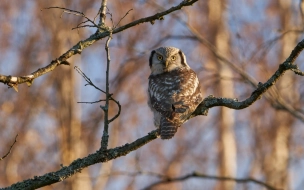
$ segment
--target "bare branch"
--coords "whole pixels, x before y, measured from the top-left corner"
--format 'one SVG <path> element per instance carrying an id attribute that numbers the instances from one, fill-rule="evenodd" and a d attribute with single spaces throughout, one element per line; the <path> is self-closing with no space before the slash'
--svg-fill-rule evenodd
<path id="1" fill-rule="evenodd" d="M 124 156 L 133 151 L 141 147 L 151 141 L 157 138 L 157 130 L 153 130 L 147 135 L 129 144 L 128 143 L 120 147 L 115 147 L 117 148 L 110 149 L 103 151 L 99 150 L 95 153 L 91 154 L 86 157 L 78 159 L 74 161 L 68 166 L 61 167 L 58 171 L 48 173 L 41 176 L 36 176 L 33 178 L 19 182 L 14 184 L 9 187 L 4 188 L 0 188 L 0 190 L 19 189 L 25 190 L 29 190 L 36 189 L 42 187 L 62 181 L 70 177 L 79 172 L 83 169 L 89 166 L 93 165 L 97 163 L 106 162 L 114 159 L 118 157 Z"/>
<path id="2" fill-rule="evenodd" d="M 106 92 L 98 87 L 92 82 L 90 78 L 85 75 L 85 73 L 83 73 L 81 69 L 79 67 L 75 66 L 74 69 L 76 69 L 77 72 L 86 80 L 87 84 L 84 86 L 90 85 L 88 86 L 92 86 L 96 89 L 106 94 Z"/>
<path id="3" fill-rule="evenodd" d="M 303 0 L 300 0 L 299 3 L 299 7 L 301 15 L 302 21 L 302 28 L 304 24 L 304 4 Z"/>
<path id="4" fill-rule="evenodd" d="M 94 27 L 99 28 L 99 27 L 94 21 L 87 17 L 84 13 L 77 11 L 61 7 L 49 7 L 44 9 L 59 9 L 63 10 L 64 13 L 71 14 L 78 16 L 80 16 L 86 19 L 86 21 L 82 22 L 81 23 L 77 25 L 77 27 L 71 29 L 81 28 L 82 26 L 80 25 L 85 23 L 88 22 L 92 23 Z"/>
<path id="5" fill-rule="evenodd" d="M 217 106 L 222 106 L 227 107 L 233 109 L 243 109 L 249 106 L 255 102 L 256 100 L 260 99 L 262 94 L 263 94 L 271 87 L 277 82 L 277 80 L 281 78 L 287 70 L 290 70 L 295 72 L 295 74 L 299 74 L 303 73 L 299 69 L 297 65 L 293 64 L 295 60 L 303 49 L 304 47 L 304 40 L 300 41 L 302 42 L 299 42 L 285 62 L 282 63 L 274 74 L 269 78 L 267 82 L 258 84 L 258 88 L 252 93 L 250 97 L 245 100 L 240 102 L 236 99 L 224 98 L 217 98 L 212 95 L 211 95 L 203 100 L 203 101 L 198 107 L 195 111 L 190 118 L 199 115 L 207 115 L 208 111 L 208 109 Z M 298 118 L 304 121 L 304 116 L 297 112 L 290 112 L 293 114 Z M 286 107 L 286 109 L 290 109 L 292 108 Z"/>
<path id="6" fill-rule="evenodd" d="M 258 180 L 251 178 L 241 178 L 225 177 L 217 176 L 202 174 L 195 172 L 180 177 L 174 178 L 165 178 L 165 179 L 158 182 L 152 184 L 144 189 L 147 190 L 151 189 L 156 186 L 158 185 L 170 183 L 174 182 L 178 182 L 186 180 L 190 178 L 198 178 L 209 179 L 225 181 L 233 181 L 237 183 L 254 183 L 263 186 L 268 189 L 271 190 L 280 190 L 277 188 L 273 187 L 268 184 Z"/>
<path id="7" fill-rule="evenodd" d="M 98 103 L 103 101 L 107 101 L 104 99 L 100 100 L 99 100 L 91 102 L 76 102 L 79 103 L 92 104 Z"/>
<path id="8" fill-rule="evenodd" d="M 134 9 L 131 9 L 128 11 L 127 12 L 118 22 L 114 27 L 114 29 L 117 28 L 117 27 L 120 23 L 129 13 L 129 12 L 133 10 Z"/>
<path id="9" fill-rule="evenodd" d="M 110 123 L 116 119 L 118 116 L 119 118 L 119 116 L 121 112 L 121 106 L 119 102 L 120 101 L 118 101 L 111 97 L 110 101 L 111 99 L 113 101 L 117 104 L 118 108 L 118 111 L 116 115 L 111 119 L 109 120 L 109 124 Z"/>
<path id="10" fill-rule="evenodd" d="M 17 77 L 2 75 L 0 75 L 0 82 L 8 85 L 12 84 L 16 85 L 24 83 L 32 83 L 34 79 L 54 70 L 56 67 L 62 64 L 65 64 L 67 60 L 71 57 L 76 54 L 81 54 L 82 50 L 94 44 L 97 41 L 109 36 L 110 32 L 106 31 L 102 33 L 98 32 L 92 35 L 88 38 L 82 41 L 80 41 L 70 49 L 58 58 L 54 60 L 48 65 L 45 67 L 41 68 L 34 72 L 30 75 L 32 77 Z M 190 0 L 188 1 L 183 1 L 178 5 L 171 8 L 162 12 L 158 13 L 148 17 L 142 18 L 125 25 L 115 29 L 112 32 L 113 34 L 121 32 L 136 25 L 161 19 L 164 16 L 180 9 L 183 7 L 190 6 L 199 0 Z"/>
<path id="11" fill-rule="evenodd" d="M 11 152 L 11 151 L 13 147 L 17 141 L 18 133 L 15 137 L 15 139 L 13 143 L 10 147 L 9 151 L 2 157 L 0 157 L 0 161 L 7 157 Z"/>
<path id="12" fill-rule="evenodd" d="M 112 33 L 110 33 L 110 35 L 107 40 L 105 46 L 105 48 L 107 56 L 107 62 L 106 69 L 107 67 L 106 74 L 106 98 L 105 105 L 100 107 L 103 109 L 103 110 L 105 114 L 104 119 L 104 129 L 102 138 L 101 143 L 101 150 L 105 150 L 107 149 L 109 136 L 108 131 L 109 124 L 110 122 L 108 118 L 109 108 L 109 100 L 111 99 L 111 95 L 109 91 L 109 80 L 110 64 L 110 60 L 109 43 L 112 38 Z"/>
<path id="13" fill-rule="evenodd" d="M 107 0 L 102 0 L 100 9 L 99 14 L 100 12 L 100 17 L 99 24 L 97 25 L 102 26 L 103 26 L 105 25 L 106 13 Z"/>

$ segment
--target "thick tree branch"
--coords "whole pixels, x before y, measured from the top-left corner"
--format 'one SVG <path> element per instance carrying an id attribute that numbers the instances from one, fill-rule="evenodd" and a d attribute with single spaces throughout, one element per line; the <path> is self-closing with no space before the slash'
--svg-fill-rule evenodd
<path id="1" fill-rule="evenodd" d="M 151 141 L 157 138 L 157 130 L 153 130 L 147 135 L 129 144 L 128 143 L 120 147 L 110 149 L 103 151 L 99 150 L 95 153 L 91 154 L 86 157 L 78 159 L 73 162 L 68 166 L 63 167 L 59 170 L 55 172 L 48 173 L 41 176 L 34 176 L 34 178 L 22 181 L 5 188 L 0 188 L 0 190 L 19 189 L 26 190 L 30 190 L 35 189 L 62 181 L 72 176 L 83 169 L 91 165 L 102 162 L 106 162 L 115 158 L 127 155 L 129 153 L 141 147 Z"/>
<path id="2" fill-rule="evenodd" d="M 46 67 L 40 68 L 34 72 L 27 76 L 20 77 L 12 76 L 0 75 L 0 82 L 8 85 L 17 89 L 18 84 L 26 83 L 30 85 L 34 79 L 54 70 L 58 66 L 63 64 L 68 65 L 70 64 L 66 61 L 75 54 L 81 54 L 82 51 L 93 44 L 97 41 L 109 36 L 110 32 L 106 31 L 104 32 L 97 32 L 88 38 L 84 40 L 79 42 L 66 52 L 58 58 L 54 60 L 48 65 Z M 113 34 L 121 32 L 136 25 L 148 22 L 153 22 L 156 20 L 161 20 L 164 16 L 180 9 L 183 7 L 190 6 L 199 0 L 183 0 L 180 4 L 162 12 L 153 15 L 153 16 L 142 18 L 120 27 L 113 30 L 112 32 Z"/>
<path id="3" fill-rule="evenodd" d="M 285 62 L 282 63 L 274 74 L 269 78 L 267 82 L 258 84 L 258 88 L 252 93 L 250 97 L 240 102 L 236 99 L 224 98 L 217 98 L 211 95 L 204 99 L 203 101 L 198 107 L 192 115 L 191 117 L 194 117 L 198 115 L 207 115 L 208 111 L 208 109 L 213 107 L 220 106 L 229 107 L 227 108 L 235 109 L 240 110 L 238 109 L 243 109 L 249 106 L 259 99 L 260 99 L 262 94 L 264 93 L 278 81 L 284 74 L 287 70 L 291 70 L 292 71 L 296 74 L 303 76 L 303 72 L 299 70 L 298 66 L 293 63 L 303 49 L 304 47 L 304 40 L 300 41 L 302 42 L 299 42 Z M 303 121 L 304 121 L 304 117 L 300 114 L 296 116 Z M 298 114 L 298 112 L 294 112 L 293 114 Z"/>
<path id="4" fill-rule="evenodd" d="M 183 176 L 175 178 L 165 178 L 165 179 L 158 182 L 152 184 L 144 189 L 144 190 L 148 190 L 158 185 L 170 183 L 174 182 L 178 182 L 186 180 L 190 178 L 198 178 L 209 179 L 225 181 L 233 181 L 237 183 L 247 183 L 251 182 L 262 186 L 270 190 L 280 190 L 267 184 L 261 181 L 251 178 L 237 178 L 227 177 L 215 176 L 197 173 L 198 172 L 193 172 L 193 173 Z"/>

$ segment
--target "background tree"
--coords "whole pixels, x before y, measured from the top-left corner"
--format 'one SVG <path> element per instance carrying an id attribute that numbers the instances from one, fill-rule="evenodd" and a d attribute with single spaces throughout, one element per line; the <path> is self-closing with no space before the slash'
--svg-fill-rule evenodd
<path id="1" fill-rule="evenodd" d="M 102 37 L 93 35 L 97 28 L 89 27 L 71 30 L 86 19 L 77 15 L 64 13 L 59 9 L 43 9 L 47 7 L 62 7 L 82 12 L 89 18 L 93 20 L 101 6 L 101 1 L 31 1 L 21 2 L 14 0 L 0 2 L 0 50 L 0 80 L 5 76 L 25 76 L 55 61 L 76 44 L 86 46 L 84 39 L 98 39 L 92 46 L 81 49 L 81 55 L 74 54 L 67 60 L 72 66 L 62 65 L 51 72 L 35 79 L 31 87 L 24 85 L 18 85 L 18 93 L 4 85 L 0 85 L 0 125 L 1 156 L 6 154 L 18 133 L 17 141 L 8 156 L 0 162 L 0 187 L 6 187 L 20 181 L 60 170 L 65 172 L 65 167 L 75 162 L 75 167 L 81 160 L 75 160 L 91 154 L 103 162 L 84 169 L 65 180 L 45 187 L 42 189 L 141 189 L 145 188 L 166 189 L 216 189 L 256 189 L 262 187 L 254 179 L 261 181 L 264 188 L 302 189 L 303 183 L 303 131 L 304 113 L 302 109 L 303 101 L 303 78 L 289 71 L 256 102 L 248 108 L 237 112 L 223 107 L 210 109 L 207 117 L 194 117 L 181 127 L 174 138 L 168 141 L 157 139 L 123 157 L 106 161 L 116 151 L 96 152 L 99 148 L 104 126 L 104 114 L 99 104 L 80 104 L 76 102 L 86 102 L 104 99 L 105 95 L 90 86 L 83 86 L 87 83 L 72 67 L 77 66 L 101 89 L 106 89 L 106 53 L 104 49 L 108 34 Z M 149 71 L 148 62 L 150 51 L 160 46 L 174 46 L 182 49 L 186 53 L 188 63 L 198 73 L 205 96 L 212 94 L 216 97 L 237 98 L 241 101 L 249 97 L 257 88 L 258 82 L 264 83 L 272 76 L 302 38 L 303 14 L 298 3 L 290 0 L 271 1 L 189 1 L 195 4 L 173 12 L 153 21 L 138 25 L 114 34 L 109 46 L 111 54 L 110 77 L 110 91 L 115 99 L 119 101 L 122 108 L 120 115 L 109 127 L 109 149 L 115 148 L 145 136 L 144 140 L 154 138 L 155 132 L 146 136 L 153 128 L 152 114 L 146 103 Z M 162 12 L 181 3 L 181 0 L 159 1 L 146 0 L 130 1 L 119 0 L 107 2 L 107 17 L 105 24 L 109 26 L 119 23 L 118 27 L 123 26 L 133 21 Z M 117 105 L 111 100 L 109 114 L 112 118 L 118 111 Z M 295 61 L 303 71 L 303 55 Z M 169 178 L 177 178 L 176 182 L 153 184 L 160 181 L 165 182 Z M 184 180 L 182 177 L 197 172 Z M 224 183 L 229 177 L 234 182 Z"/>

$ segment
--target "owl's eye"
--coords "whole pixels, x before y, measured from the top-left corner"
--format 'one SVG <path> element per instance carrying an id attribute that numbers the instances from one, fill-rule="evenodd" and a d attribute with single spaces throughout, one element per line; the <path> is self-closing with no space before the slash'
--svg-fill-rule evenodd
<path id="1" fill-rule="evenodd" d="M 157 58 L 158 60 L 162 60 L 164 58 L 162 56 L 158 55 Z"/>
<path id="2" fill-rule="evenodd" d="M 173 60 L 176 60 L 176 56 L 172 56 L 171 59 L 171 60 L 175 61 Z"/>

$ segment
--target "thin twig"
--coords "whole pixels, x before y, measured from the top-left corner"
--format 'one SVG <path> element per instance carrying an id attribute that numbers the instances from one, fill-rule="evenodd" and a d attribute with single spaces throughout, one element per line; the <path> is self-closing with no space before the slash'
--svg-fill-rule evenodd
<path id="1" fill-rule="evenodd" d="M 106 14 L 110 15 L 110 18 L 112 25 L 113 28 L 114 26 L 113 16 L 112 13 L 108 12 Z"/>
<path id="2" fill-rule="evenodd" d="M 103 135 L 101 141 L 101 150 L 105 150 L 107 149 L 109 136 L 108 132 L 109 124 L 110 122 L 108 117 L 109 109 L 109 100 L 111 99 L 111 95 L 109 91 L 109 80 L 110 64 L 110 60 L 109 43 L 112 38 L 112 34 L 111 32 L 106 42 L 105 47 L 106 52 L 107 56 L 106 77 L 106 98 L 105 105 L 100 107 L 103 109 L 105 115 L 104 118 L 104 128 Z"/>
<path id="3" fill-rule="evenodd" d="M 7 157 L 11 152 L 11 151 L 13 147 L 17 141 L 18 133 L 15 137 L 15 139 L 13 143 L 10 147 L 9 151 L 2 157 L 1 156 L 0 161 Z"/>
<path id="4" fill-rule="evenodd" d="M 81 69 L 77 66 L 74 66 L 74 69 L 86 80 L 87 84 L 85 84 L 85 86 L 89 85 L 94 87 L 96 89 L 106 94 L 106 92 L 98 87 L 92 82 L 90 78 L 85 75 L 85 73 L 83 73 Z"/>
<path id="5" fill-rule="evenodd" d="M 62 7 L 49 7 L 44 9 L 59 9 L 63 10 L 64 13 L 71 14 L 78 16 L 80 16 L 88 20 L 86 21 L 85 22 L 89 22 L 93 24 L 96 28 L 100 28 L 99 27 L 94 21 L 87 17 L 84 13 L 77 11 L 69 9 Z M 81 22 L 81 23 L 77 25 L 78 26 L 72 29 L 80 28 L 79 26 L 84 23 L 84 22 Z"/>
<path id="6" fill-rule="evenodd" d="M 98 103 L 103 101 L 107 101 L 104 99 L 100 100 L 99 100 L 91 102 L 76 102 L 79 103 L 92 104 Z"/>
<path id="7" fill-rule="evenodd" d="M 118 111 L 116 115 L 111 119 L 109 120 L 109 124 L 110 123 L 116 119 L 118 116 L 119 118 L 119 116 L 121 112 L 121 106 L 118 100 L 117 102 L 112 96 L 110 100 L 114 101 L 117 105 L 118 107 Z"/>
<path id="8" fill-rule="evenodd" d="M 233 181 L 237 183 L 247 183 L 251 182 L 265 187 L 266 188 L 270 190 L 280 190 L 277 188 L 273 187 L 270 185 L 264 182 L 251 178 L 239 178 L 227 177 L 217 176 L 202 174 L 195 172 L 180 177 L 174 178 L 165 178 L 165 179 L 158 182 L 152 184 L 145 188 L 144 189 L 144 190 L 148 190 L 158 185 L 169 183 L 183 181 L 192 178 L 197 178 L 210 179 L 224 181 Z"/>
<path id="9" fill-rule="evenodd" d="M 128 10 L 126 14 L 121 18 L 115 26 L 115 27 L 112 28 L 115 29 L 120 23 L 129 13 L 129 12 L 133 10 L 134 9 L 129 9 L 131 10 Z"/>

